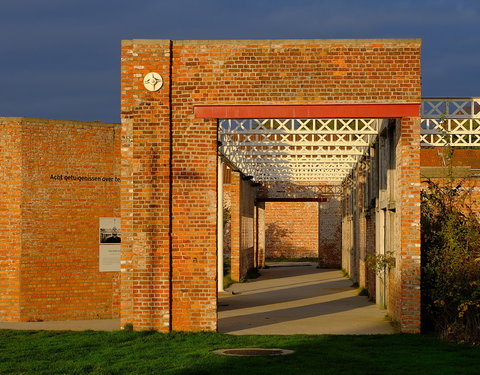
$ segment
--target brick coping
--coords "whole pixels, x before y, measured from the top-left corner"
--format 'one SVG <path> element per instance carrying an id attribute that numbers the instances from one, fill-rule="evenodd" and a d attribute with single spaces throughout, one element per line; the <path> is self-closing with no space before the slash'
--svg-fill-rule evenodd
<path id="1" fill-rule="evenodd" d="M 393 44 L 398 46 L 400 44 L 415 44 L 422 45 L 422 39 L 418 38 L 414 38 L 410 39 L 262 39 L 214 40 L 180 40 L 158 39 L 141 39 L 121 40 L 121 46 L 140 45 L 154 45 L 152 44 L 165 45 L 172 42 L 176 45 L 269 45 L 283 47 L 290 45 L 329 45 L 342 44 L 356 45 L 389 44 Z"/>
<path id="2" fill-rule="evenodd" d="M 95 126 L 108 127 L 119 127 L 122 125 L 119 123 L 107 123 L 99 121 L 90 121 L 70 120 L 48 119 L 37 118 L 21 117 L 0 117 L 0 122 L 23 122 L 35 124 L 40 122 L 46 125 L 52 124 L 73 125 Z"/>

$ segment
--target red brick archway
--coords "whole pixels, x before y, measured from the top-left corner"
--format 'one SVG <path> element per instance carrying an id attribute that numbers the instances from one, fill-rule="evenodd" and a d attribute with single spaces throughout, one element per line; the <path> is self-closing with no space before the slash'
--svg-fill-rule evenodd
<path id="1" fill-rule="evenodd" d="M 378 109 L 377 117 L 401 117 L 397 153 L 398 188 L 399 242 L 397 270 L 392 276 L 391 313 L 405 332 L 418 332 L 420 319 L 419 300 L 419 158 L 420 48 L 420 40 L 308 40 L 286 41 L 200 41 L 132 40 L 122 43 L 122 228 L 125 240 L 122 244 L 121 311 L 122 324 L 133 324 L 135 329 L 180 330 L 216 330 L 216 203 L 217 117 L 220 111 L 234 117 L 248 111 L 286 117 L 284 112 L 320 114 L 328 108 L 332 116 L 341 117 L 336 111 L 352 116 L 366 110 Z M 164 85 L 159 91 L 146 91 L 142 77 L 151 72 L 162 74 Z M 400 115 L 389 113 L 393 109 L 403 108 Z"/>

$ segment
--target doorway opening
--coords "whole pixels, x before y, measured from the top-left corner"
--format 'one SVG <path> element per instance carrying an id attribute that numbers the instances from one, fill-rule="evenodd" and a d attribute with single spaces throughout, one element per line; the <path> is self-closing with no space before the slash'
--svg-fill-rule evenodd
<path id="1" fill-rule="evenodd" d="M 378 257 L 398 251 L 395 220 L 396 176 L 396 147 L 399 137 L 395 119 L 362 118 L 312 118 L 308 119 L 220 119 L 218 137 L 219 167 L 228 177 L 228 186 L 224 184 L 219 206 L 229 209 L 229 227 L 226 241 L 229 252 L 232 281 L 242 281 L 250 269 L 265 267 L 270 256 L 294 260 L 316 257 L 314 268 L 340 268 L 384 309 L 388 307 L 389 280 L 394 276 L 389 268 L 378 274 L 367 262 L 368 256 Z M 223 263 L 223 254 L 218 261 Z"/>

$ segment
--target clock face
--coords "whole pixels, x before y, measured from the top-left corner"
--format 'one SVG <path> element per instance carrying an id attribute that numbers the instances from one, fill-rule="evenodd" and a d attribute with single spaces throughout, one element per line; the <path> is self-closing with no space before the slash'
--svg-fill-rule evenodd
<path id="1" fill-rule="evenodd" d="M 163 84 L 163 79 L 161 75 L 157 73 L 153 72 L 146 74 L 143 81 L 144 85 L 144 87 L 149 91 L 157 91 L 162 88 Z"/>

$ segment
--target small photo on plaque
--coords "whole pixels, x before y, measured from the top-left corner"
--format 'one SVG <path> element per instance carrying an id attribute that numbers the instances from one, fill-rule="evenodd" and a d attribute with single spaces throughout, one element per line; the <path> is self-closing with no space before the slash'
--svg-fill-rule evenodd
<path id="1" fill-rule="evenodd" d="M 100 218 L 100 227 L 99 242 L 102 244 L 116 244 L 121 243 L 121 237 L 120 218 Z"/>

